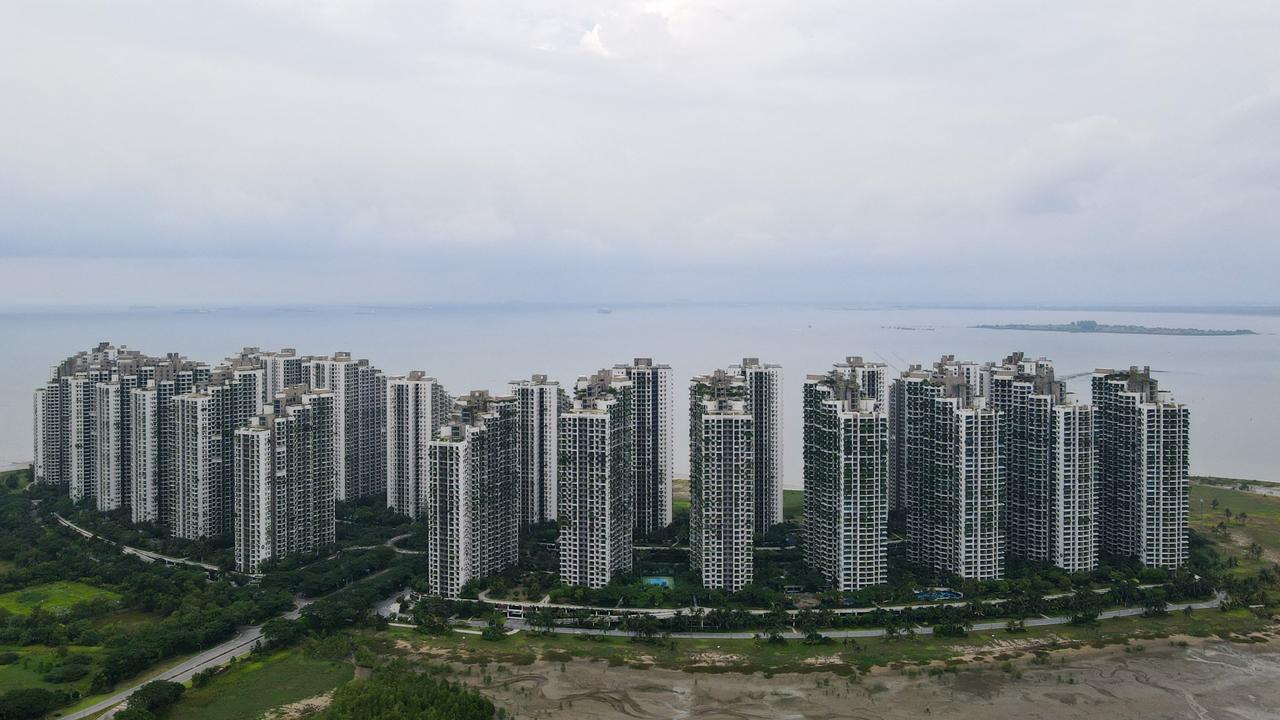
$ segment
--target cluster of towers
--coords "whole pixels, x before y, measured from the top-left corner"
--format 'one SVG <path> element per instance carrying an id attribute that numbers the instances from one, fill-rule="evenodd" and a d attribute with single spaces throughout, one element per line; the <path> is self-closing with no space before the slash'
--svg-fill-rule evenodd
<path id="1" fill-rule="evenodd" d="M 969 363 L 947 355 L 928 369 L 915 365 L 889 383 L 885 365 L 852 357 L 826 374 L 808 376 L 804 390 L 806 559 L 837 589 L 849 591 L 885 582 L 887 532 L 891 516 L 904 528 L 908 559 L 938 571 L 973 579 L 1002 578 L 1006 554 L 1049 564 L 1074 572 L 1093 569 L 1102 553 L 1135 557 L 1149 565 L 1175 569 L 1187 560 L 1189 412 L 1158 386 L 1149 369 L 1095 370 L 1092 379 L 1092 405 L 1078 401 L 1055 376 L 1051 362 L 1015 354 L 998 363 Z"/>
<path id="2" fill-rule="evenodd" d="M 247 348 L 214 367 L 174 354 L 156 357 L 104 342 L 53 367 L 46 383 L 34 392 L 34 473 L 37 481 L 63 485 L 74 500 L 91 504 L 101 511 L 124 511 L 133 522 L 159 524 L 181 539 L 233 536 L 238 569 L 255 573 L 264 561 L 299 552 L 311 552 L 335 541 L 334 501 L 385 492 L 385 383 L 380 371 L 344 352 L 330 357 L 300 356 L 288 349 L 276 353 Z"/>
<path id="3" fill-rule="evenodd" d="M 571 393 L 543 375 L 510 382 L 508 395 L 494 396 L 480 390 L 454 399 L 435 379 L 419 371 L 388 380 L 387 423 L 387 501 L 390 508 L 424 521 L 429 529 L 429 591 L 454 597 L 468 581 L 498 572 L 516 561 L 519 528 L 549 521 L 559 522 L 560 579 L 570 584 L 600 587 L 632 568 L 634 538 L 670 525 L 672 500 L 671 368 L 641 357 L 630 364 L 620 365 L 578 378 Z"/>
<path id="4" fill-rule="evenodd" d="M 599 588 L 632 569 L 635 541 L 672 523 L 672 368 L 643 357 L 580 377 L 569 391 L 542 374 L 511 382 L 505 396 L 477 390 L 457 397 L 421 370 L 392 378 L 346 352 L 320 357 L 248 348 L 213 367 L 172 354 L 159 358 L 105 344 L 62 361 L 34 396 L 36 480 L 66 486 L 71 497 L 190 538 L 233 535 L 238 568 L 253 573 L 268 559 L 317 550 L 334 541 L 334 502 L 383 495 L 389 508 L 427 524 L 428 587 L 434 594 L 456 597 L 467 583 L 515 565 L 521 528 L 554 520 L 559 526 L 559 576 L 567 584 Z M 1101 553 L 1133 556 L 1152 566 L 1177 567 L 1186 559 L 1188 414 L 1145 369 L 1094 372 L 1091 404 L 1075 400 L 1048 360 L 1015 354 L 998 363 L 970 363 L 946 356 L 927 369 L 915 365 L 891 379 L 885 365 L 851 357 L 803 383 L 804 559 L 836 589 L 850 591 L 886 582 L 889 525 L 901 527 L 909 561 L 968 579 L 999 579 L 1008 554 L 1077 571 L 1095 568 Z M 782 367 L 748 359 L 695 377 L 689 382 L 690 564 L 705 587 L 737 591 L 753 581 L 753 537 L 783 521 Z"/>

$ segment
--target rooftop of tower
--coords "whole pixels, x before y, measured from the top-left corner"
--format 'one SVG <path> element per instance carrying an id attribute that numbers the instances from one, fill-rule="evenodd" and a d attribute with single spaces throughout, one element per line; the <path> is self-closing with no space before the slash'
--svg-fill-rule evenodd
<path id="1" fill-rule="evenodd" d="M 484 389 L 472 391 L 455 399 L 448 422 L 438 429 L 436 440 L 444 442 L 459 442 L 467 439 L 467 428 L 481 428 L 498 413 L 500 404 L 513 402 L 514 399 L 508 396 L 496 396 Z"/>
<path id="2" fill-rule="evenodd" d="M 575 383 L 573 398 L 573 409 L 569 412 L 604 412 L 609 402 L 617 400 L 618 392 L 632 388 L 632 382 L 623 375 L 617 374 L 608 369 L 602 369 L 591 375 L 580 376 Z"/>
<path id="3" fill-rule="evenodd" d="M 641 369 L 670 369 L 670 366 L 666 364 L 655 364 L 652 358 L 648 357 L 635 357 L 631 364 L 619 363 L 614 365 L 613 369 L 618 370 Z"/>
<path id="4" fill-rule="evenodd" d="M 545 385 L 558 386 L 560 382 L 549 380 L 547 374 L 532 374 L 529 378 L 512 380 L 509 384 L 513 386 L 538 386 Z"/>
<path id="5" fill-rule="evenodd" d="M 871 412 L 876 409 L 877 399 L 863 396 L 862 389 L 854 376 L 850 374 L 839 372 L 841 368 L 851 366 L 838 363 L 833 370 L 820 374 L 810 374 L 806 376 L 806 384 L 818 385 L 829 389 L 832 394 L 831 401 L 838 403 L 843 411 Z"/>
<path id="6" fill-rule="evenodd" d="M 774 369 L 781 368 L 781 365 L 772 363 L 762 363 L 758 357 L 744 357 L 740 364 L 729 365 L 730 369 Z"/>
<path id="7" fill-rule="evenodd" d="M 404 381 L 429 382 L 439 382 L 436 378 L 427 374 L 426 371 L 418 370 L 413 370 L 402 376 L 389 378 L 389 382 Z"/>
<path id="8" fill-rule="evenodd" d="M 722 369 L 717 369 L 709 373 L 690 378 L 691 392 L 695 395 L 706 400 L 723 398 L 728 399 L 747 398 L 749 392 L 746 382 L 742 377 Z"/>

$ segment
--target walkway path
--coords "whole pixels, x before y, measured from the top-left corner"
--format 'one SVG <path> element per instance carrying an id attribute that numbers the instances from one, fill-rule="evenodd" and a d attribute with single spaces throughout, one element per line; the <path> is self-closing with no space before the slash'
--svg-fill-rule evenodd
<path id="1" fill-rule="evenodd" d="M 365 550 L 374 549 L 378 547 L 388 547 L 398 554 L 415 555 L 423 554 L 426 551 L 402 549 L 397 546 L 396 543 L 406 538 L 411 537 L 412 533 L 407 533 L 390 538 L 380 545 L 362 546 L 350 546 L 341 549 L 344 550 Z"/>
<path id="2" fill-rule="evenodd" d="M 590 606 L 556 603 L 551 603 L 549 594 L 538 602 L 490 598 L 488 589 L 479 593 L 478 600 L 494 605 L 501 609 L 534 610 L 547 607 L 568 610 L 586 610 L 591 612 L 616 615 L 627 614 L 645 614 L 660 618 L 668 618 L 680 613 L 687 615 L 697 610 L 705 610 L 709 608 L 688 607 L 670 608 L 645 608 Z M 948 602 L 926 602 L 851 608 L 837 608 L 830 611 L 835 614 L 866 614 L 878 610 L 899 611 L 917 608 L 944 607 L 964 607 L 974 602 L 989 605 L 999 605 L 1009 601 L 1004 598 L 990 598 L 971 601 L 963 600 Z M 748 609 L 743 611 L 753 615 L 763 615 L 773 611 L 768 609 Z M 1069 592 L 1043 596 L 1047 601 L 1069 596 Z M 1158 584 L 1144 584 L 1137 586 L 1142 590 L 1161 586 Z M 1103 587 L 1091 590 L 1097 594 L 1104 594 L 1111 589 Z M 788 614 L 797 615 L 801 610 L 787 610 Z M 464 598 L 450 598 L 455 601 Z"/>
<path id="3" fill-rule="evenodd" d="M 761 633 L 755 632 L 673 632 L 669 635 L 674 638 L 699 639 L 752 639 Z M 885 628 L 867 628 L 848 630 L 823 630 L 822 635 L 832 638 L 863 638 L 882 637 L 886 635 Z M 556 626 L 551 632 L 562 634 L 606 635 L 617 637 L 631 637 L 634 633 L 621 630 L 602 630 Z M 1218 592 L 1213 599 L 1207 601 L 1166 605 L 1169 612 L 1180 612 L 1186 609 L 1201 610 L 1217 608 L 1225 598 L 1225 593 Z M 1029 618 L 1024 621 L 1026 627 L 1040 627 L 1070 624 L 1071 618 L 1067 616 Z M 1129 607 L 1099 612 L 1100 619 L 1140 616 L 1146 609 L 1139 607 Z M 976 632 L 1002 630 L 1007 627 L 1007 622 L 974 623 L 971 630 Z M 514 619 L 508 621 L 509 628 L 528 629 L 532 627 L 526 620 Z M 803 633 L 792 630 L 781 634 L 787 639 L 804 639 Z M 919 626 L 913 629 L 916 634 L 932 634 L 932 627 Z M 488 622 L 476 620 L 468 623 L 477 626 L 484 626 Z"/>
<path id="4" fill-rule="evenodd" d="M 215 565 L 187 559 L 168 556 L 145 549 L 124 545 L 108 539 L 73 523 L 56 512 L 54 516 L 60 524 L 71 529 L 87 538 L 97 539 L 120 548 L 123 553 L 136 556 L 148 563 L 159 561 L 169 564 L 178 564 L 195 567 L 214 572 L 222 572 L 222 568 Z M 262 577 L 250 573 L 249 577 Z"/>

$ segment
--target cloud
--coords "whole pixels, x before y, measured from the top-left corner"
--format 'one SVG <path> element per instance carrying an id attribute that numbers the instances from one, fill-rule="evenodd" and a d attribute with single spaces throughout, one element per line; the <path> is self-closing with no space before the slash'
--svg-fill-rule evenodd
<path id="1" fill-rule="evenodd" d="M 1032 214 L 1074 212 L 1089 202 L 1091 194 L 1121 160 L 1128 141 L 1117 118 L 1096 115 L 1069 122 L 1056 124 L 1038 132 L 1015 152 L 1010 164 L 1013 183 L 1013 204 L 1019 211 Z"/>
<path id="2" fill-rule="evenodd" d="M 589 52 L 605 57 L 611 57 L 612 53 L 605 46 L 601 38 L 602 26 L 597 23 L 588 31 L 583 34 L 579 44 L 581 48 Z"/>
<path id="3" fill-rule="evenodd" d="M 74 259 L 85 279 L 72 291 L 90 300 L 147 270 L 201 260 L 345 268 L 348 283 L 387 298 L 425 300 L 486 281 L 497 295 L 557 300 L 584 291 L 584 268 L 600 293 L 758 297 L 760 283 L 774 296 L 840 298 L 859 302 L 962 301 L 982 295 L 1049 296 L 1046 282 L 1009 279 L 1050 266 L 1102 301 L 1167 292 L 1169 276 L 1200 277 L 1194 292 L 1229 300 L 1277 298 L 1266 268 L 1280 262 L 1277 217 L 1280 6 L 1257 0 L 1211 8 L 1192 2 L 1076 3 L 1034 7 L 1007 0 L 979 4 L 661 0 L 409 2 L 405 0 L 225 2 L 123 0 L 108 7 L 49 0 L 0 9 L 0 265 L 22 264 L 29 302 L 69 301 L 57 267 Z M 287 274 L 273 276 L 273 291 L 323 301 L 325 289 Z M 232 272 L 199 291 L 238 297 L 262 284 Z M 1204 267 L 1204 246 L 1246 248 Z M 1135 268 L 1160 269 L 1148 282 Z"/>

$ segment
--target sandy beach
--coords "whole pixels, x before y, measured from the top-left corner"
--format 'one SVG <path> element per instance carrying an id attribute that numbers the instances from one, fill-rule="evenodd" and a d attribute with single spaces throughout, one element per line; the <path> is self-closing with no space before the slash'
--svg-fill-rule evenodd
<path id="1" fill-rule="evenodd" d="M 774 718 L 816 720 L 882 720 L 914 718 L 1007 718 L 1061 720 L 1104 717 L 1110 720 L 1192 719 L 1197 720 L 1272 720 L 1280 715 L 1280 643 L 1235 643 L 1216 640 L 1181 646 L 1164 639 L 1131 646 L 1056 652 L 1034 663 L 1025 657 L 1008 664 L 996 658 L 942 674 L 883 669 L 855 679 L 824 672 L 775 676 L 695 673 L 614 666 L 599 661 L 537 662 L 530 666 L 495 668 L 461 678 L 521 719 L 608 720 L 627 718 L 684 718 L 700 720 L 762 720 Z"/>

